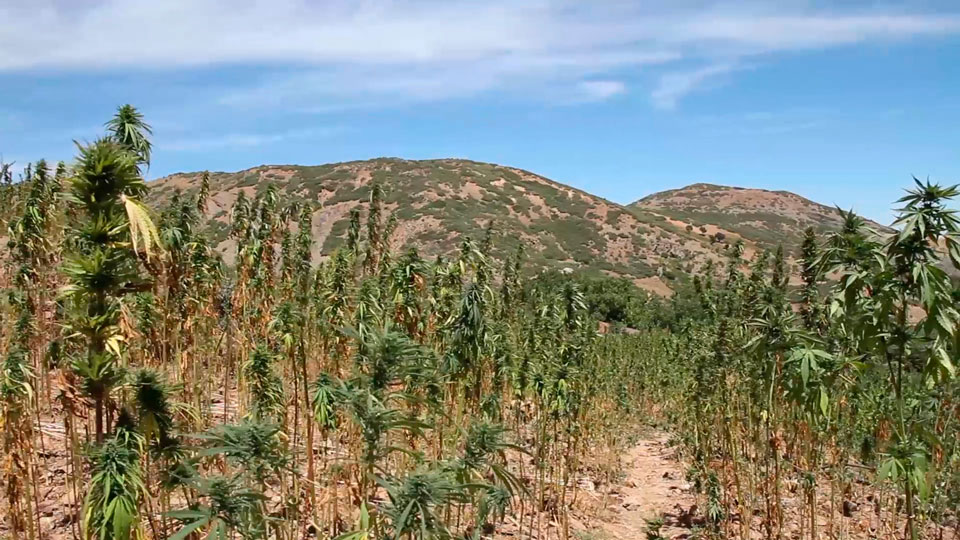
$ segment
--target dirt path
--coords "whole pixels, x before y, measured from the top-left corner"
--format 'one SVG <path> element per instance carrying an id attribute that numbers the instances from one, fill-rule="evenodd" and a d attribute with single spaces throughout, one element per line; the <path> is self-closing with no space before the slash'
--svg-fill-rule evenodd
<path id="1" fill-rule="evenodd" d="M 591 493 L 600 507 L 591 518 L 580 520 L 574 536 L 579 540 L 643 540 L 648 538 L 648 520 L 659 518 L 663 520 L 659 538 L 673 540 L 691 538 L 694 524 L 703 525 L 702 512 L 698 511 L 695 496 L 685 478 L 684 465 L 678 461 L 665 433 L 652 430 L 644 433 L 635 444 L 623 457 L 623 479 L 603 494 L 601 489 Z M 839 537 L 860 540 L 879 538 L 902 538 L 903 519 L 884 509 L 882 517 L 875 508 L 876 487 L 863 480 L 854 483 L 850 509 L 841 512 L 841 506 L 831 507 L 828 488 L 824 488 L 818 497 L 820 504 L 819 524 L 823 539 L 836 533 Z M 784 496 L 785 538 L 799 538 L 807 533 L 802 532 L 802 520 L 806 518 L 802 511 L 803 499 L 787 491 Z M 924 538 L 960 540 L 954 521 L 949 526 L 927 523 Z M 751 524 L 751 538 L 764 538 L 759 515 Z"/>
<path id="2" fill-rule="evenodd" d="M 624 467 L 625 477 L 620 485 L 612 488 L 606 499 L 606 508 L 592 528 L 579 534 L 581 538 L 634 540 L 646 538 L 648 527 L 647 520 L 662 518 L 664 523 L 660 531 L 663 538 L 680 539 L 690 537 L 692 516 L 696 513 L 696 500 L 685 477 L 682 467 L 668 443 L 668 436 L 661 432 L 651 431 L 643 435 L 624 457 Z"/>

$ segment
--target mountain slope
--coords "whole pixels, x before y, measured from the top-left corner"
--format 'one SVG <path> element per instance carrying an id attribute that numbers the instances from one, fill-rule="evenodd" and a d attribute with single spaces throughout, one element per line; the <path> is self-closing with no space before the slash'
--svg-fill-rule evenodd
<path id="1" fill-rule="evenodd" d="M 364 212 L 372 184 L 378 181 L 385 189 L 385 211 L 396 216 L 398 225 L 392 238 L 395 251 L 414 246 L 424 258 L 455 253 L 465 235 L 480 239 L 491 220 L 497 235 L 493 248 L 501 255 L 513 252 L 518 244 L 523 244 L 532 267 L 572 268 L 630 278 L 640 286 L 659 294 L 670 294 L 678 278 L 700 269 L 708 261 L 725 259 L 724 251 L 735 239 L 743 238 L 748 260 L 759 249 L 771 249 L 781 242 L 792 256 L 807 225 L 823 231 L 835 229 L 841 224 L 836 210 L 791 193 L 700 184 L 654 194 L 625 207 L 523 170 L 487 163 L 453 159 L 415 161 L 390 158 L 314 166 L 266 165 L 234 173 L 211 173 L 211 194 L 206 210 L 210 235 L 229 262 L 237 251 L 234 241 L 228 238 L 230 209 L 241 191 L 251 197 L 275 183 L 287 197 L 312 204 L 316 261 L 332 253 L 345 239 L 351 210 L 358 207 Z M 200 176 L 199 172 L 176 174 L 151 182 L 150 203 L 160 209 L 178 189 L 190 197 L 197 192 Z"/>
<path id="2" fill-rule="evenodd" d="M 837 209 L 814 202 L 791 192 L 723 186 L 704 183 L 698 183 L 678 189 L 656 193 L 635 202 L 629 206 L 637 211 L 663 217 L 676 226 L 716 239 L 719 232 L 722 243 L 742 239 L 748 247 L 771 249 L 782 243 L 789 253 L 794 253 L 802 240 L 803 231 L 811 226 L 821 233 L 836 230 L 841 226 L 842 220 Z M 867 223 L 880 234 L 891 230 L 874 222 Z"/>
<path id="3" fill-rule="evenodd" d="M 541 266 L 582 268 L 630 278 L 654 292 L 669 293 L 669 282 L 680 271 L 690 271 L 709 259 L 719 257 L 710 242 L 649 212 L 628 210 L 620 205 L 522 170 L 491 164 L 452 159 L 414 161 L 384 158 L 371 160 L 315 166 L 262 166 L 235 173 L 211 173 L 211 196 L 206 211 L 218 249 L 229 259 L 236 249 L 226 232 L 230 209 L 241 190 L 252 196 L 274 182 L 290 197 L 309 202 L 316 208 L 313 228 L 317 258 L 328 255 L 345 240 L 350 211 L 367 200 L 372 182 L 379 182 L 385 188 L 385 209 L 397 215 L 398 225 L 393 240 L 396 249 L 414 245 L 425 258 L 456 251 L 464 234 L 479 240 L 491 219 L 497 234 L 495 249 L 506 253 L 522 242 L 532 264 Z M 151 202 L 158 208 L 178 189 L 189 195 L 197 191 L 200 173 L 182 173 L 151 182 Z"/>

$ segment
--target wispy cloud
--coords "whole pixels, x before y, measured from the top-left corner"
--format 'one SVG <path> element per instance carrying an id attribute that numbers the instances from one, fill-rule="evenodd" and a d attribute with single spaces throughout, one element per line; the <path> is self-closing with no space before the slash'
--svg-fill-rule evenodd
<path id="1" fill-rule="evenodd" d="M 592 80 L 588 81 L 581 81 L 577 86 L 577 90 L 579 101 L 589 102 L 590 101 L 601 101 L 626 92 L 627 87 L 622 81 L 610 80 Z"/>
<path id="2" fill-rule="evenodd" d="M 348 65 L 334 69 L 319 67 L 282 74 L 267 74 L 261 81 L 225 94 L 219 104 L 240 107 L 269 105 L 316 112 L 369 108 L 470 97 L 493 91 L 522 95 L 534 95 L 555 102 L 580 101 L 596 101 L 623 92 L 625 84 L 618 81 L 592 78 L 627 64 L 636 68 L 663 64 L 681 58 L 677 53 L 659 52 L 605 53 L 599 52 L 593 55 L 571 54 L 504 55 L 478 60 L 422 64 L 411 63 L 396 65 Z"/>
<path id="3" fill-rule="evenodd" d="M 718 137 L 728 137 L 732 135 L 758 137 L 835 129 L 851 121 L 842 110 L 819 108 L 790 108 L 777 111 L 762 110 L 721 114 L 713 114 L 697 116 L 689 119 L 700 133 Z"/>
<path id="4" fill-rule="evenodd" d="M 224 93 L 222 104 L 271 104 L 315 109 L 387 105 L 468 97 L 490 92 L 513 92 L 533 98 L 580 91 L 583 98 L 604 99 L 624 92 L 623 74 L 649 70 L 657 80 L 651 95 L 654 104 L 668 109 L 699 86 L 713 82 L 760 55 L 960 32 L 960 13 L 911 12 L 909 8 L 883 10 L 864 3 L 858 8 L 811 8 L 807 2 L 753 3 L 687 0 L 652 2 L 540 0 L 534 2 L 447 0 L 354 1 L 275 0 L 271 2 L 224 0 L 8 0 L 0 9 L 0 73 L 21 70 L 125 70 L 194 68 L 206 66 L 255 66 L 283 71 Z M 680 67 L 698 64 L 705 66 L 691 70 Z M 106 29 L 131 29 L 120 33 Z"/>
<path id="5" fill-rule="evenodd" d="M 741 14 L 735 15 L 719 15 L 693 18 L 678 25 L 678 39 L 682 41 L 726 44 L 741 48 L 744 53 L 751 53 L 820 48 L 852 44 L 870 40 L 899 39 L 912 36 L 955 33 L 960 29 L 960 16 L 955 14 L 945 15 L 871 14 L 818 13 L 790 14 Z"/>
<path id="6" fill-rule="evenodd" d="M 5 131 L 11 131 L 18 130 L 25 125 L 21 114 L 15 111 L 11 111 L 0 109 L 0 132 Z"/>
<path id="7" fill-rule="evenodd" d="M 663 109 L 673 109 L 681 98 L 708 82 L 730 73 L 738 68 L 733 63 L 720 63 L 691 70 L 671 72 L 662 75 L 651 94 L 652 101 L 656 107 Z"/>
<path id="8" fill-rule="evenodd" d="M 246 148 L 259 147 L 299 139 L 312 139 L 329 137 L 341 131 L 341 128 L 331 127 L 332 128 L 302 129 L 271 133 L 231 133 L 221 134 L 205 137 L 197 137 L 174 139 L 166 141 L 160 139 L 157 145 L 158 149 L 169 151 L 192 152 L 203 151 L 226 148 Z"/>
<path id="9" fill-rule="evenodd" d="M 768 135 L 779 135 L 814 130 L 822 127 L 823 123 L 813 120 L 811 121 L 785 122 L 764 127 L 757 128 L 758 133 Z"/>

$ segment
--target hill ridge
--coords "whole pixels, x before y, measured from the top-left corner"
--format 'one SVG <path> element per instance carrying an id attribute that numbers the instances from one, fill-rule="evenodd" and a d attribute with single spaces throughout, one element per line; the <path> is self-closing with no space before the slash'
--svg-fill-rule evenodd
<path id="1" fill-rule="evenodd" d="M 796 198 L 808 203 L 833 211 L 840 207 L 834 204 L 825 204 L 793 191 L 781 189 L 772 189 L 753 187 L 738 186 L 708 182 L 696 182 L 681 187 L 664 190 L 646 195 L 627 205 L 628 206 L 641 204 L 645 201 L 657 200 L 667 195 L 673 194 L 690 190 L 701 189 L 726 190 L 744 192 L 758 192 Z M 884 227 L 884 225 L 877 223 L 878 226 Z"/>
<path id="2" fill-rule="evenodd" d="M 228 235 L 230 209 L 240 192 L 252 197 L 270 183 L 276 184 L 286 198 L 310 204 L 314 209 L 315 260 L 323 259 L 344 242 L 351 210 L 363 209 L 372 183 L 379 182 L 385 189 L 385 210 L 398 216 L 393 248 L 416 247 L 423 256 L 430 257 L 455 252 L 464 234 L 479 237 L 487 223 L 493 222 L 499 234 L 494 249 L 508 253 L 523 244 L 534 267 L 570 268 L 628 278 L 643 287 L 660 294 L 669 294 L 685 275 L 698 271 L 709 261 L 720 261 L 727 242 L 708 229 L 677 219 L 666 202 L 692 187 L 653 194 L 627 206 L 518 167 L 458 158 L 411 160 L 391 156 L 316 165 L 259 165 L 235 172 L 210 172 L 211 192 L 205 213 L 210 237 L 229 261 L 236 249 Z M 161 208 L 177 189 L 189 194 L 198 190 L 200 172 L 180 172 L 151 181 L 151 203 Z M 762 238 L 741 234 L 750 249 L 765 247 Z M 694 191 L 730 191 L 703 182 Z M 707 200 L 708 210 L 715 211 L 721 203 Z M 782 219 L 772 214 L 770 220 Z"/>

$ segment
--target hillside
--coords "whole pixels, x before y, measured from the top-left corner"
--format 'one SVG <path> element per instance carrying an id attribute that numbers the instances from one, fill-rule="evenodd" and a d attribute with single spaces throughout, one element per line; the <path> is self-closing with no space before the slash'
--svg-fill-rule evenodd
<path id="1" fill-rule="evenodd" d="M 315 166 L 265 165 L 234 173 L 211 173 L 211 195 L 206 211 L 212 238 L 228 261 L 235 252 L 235 244 L 227 235 L 230 209 L 241 190 L 251 197 L 275 182 L 289 198 L 311 203 L 314 208 L 315 259 L 326 257 L 345 240 L 350 211 L 368 199 L 371 184 L 379 181 L 386 191 L 386 209 L 397 216 L 398 225 L 393 238 L 395 250 L 414 245 L 424 257 L 455 252 L 465 234 L 478 240 L 491 220 L 497 233 L 496 250 L 501 257 L 523 243 L 533 267 L 572 268 L 627 277 L 642 287 L 658 294 L 670 294 L 679 276 L 695 271 L 709 260 L 721 260 L 724 248 L 737 238 L 744 238 L 748 258 L 760 247 L 771 248 L 781 241 L 793 254 L 803 228 L 811 225 L 826 231 L 840 224 L 835 210 L 790 193 L 699 184 L 654 194 L 626 207 L 520 169 L 458 159 L 410 160 L 384 158 Z M 151 203 L 160 208 L 178 189 L 189 195 L 198 189 L 200 172 L 176 174 L 151 182 Z"/>
<path id="2" fill-rule="evenodd" d="M 774 249 L 780 242 L 792 254 L 798 246 L 804 229 L 811 226 L 823 233 L 840 228 L 841 219 L 836 209 L 810 200 L 790 192 L 723 186 L 698 182 L 682 188 L 655 193 L 631 204 L 630 208 L 664 218 L 677 227 L 688 228 L 704 236 L 716 238 L 717 232 L 726 243 L 742 238 L 747 246 Z M 877 232 L 886 232 L 888 228 L 874 222 L 869 222 Z"/>
<path id="3" fill-rule="evenodd" d="M 314 204 L 314 236 L 317 242 L 315 257 L 326 256 L 345 240 L 350 210 L 367 200 L 372 182 L 380 182 L 386 191 L 386 211 L 395 213 L 399 223 L 394 238 L 394 247 L 415 246 L 425 258 L 454 251 L 465 234 L 479 239 L 491 219 L 497 233 L 496 249 L 502 254 L 523 243 L 532 264 L 547 267 L 585 268 L 613 275 L 630 277 L 647 289 L 664 294 L 669 293 L 670 280 L 681 270 L 688 271 L 717 254 L 708 241 L 651 213 L 632 211 L 606 200 L 519 169 L 456 159 L 413 161 L 395 159 L 373 160 L 313 166 L 270 165 L 233 173 L 211 173 L 211 196 L 206 211 L 219 250 L 229 259 L 236 249 L 226 235 L 231 206 L 241 190 L 251 197 L 271 183 L 277 183 L 288 196 Z M 151 182 L 151 202 L 158 208 L 178 189 L 188 194 L 198 189 L 200 173 L 182 173 Z"/>

